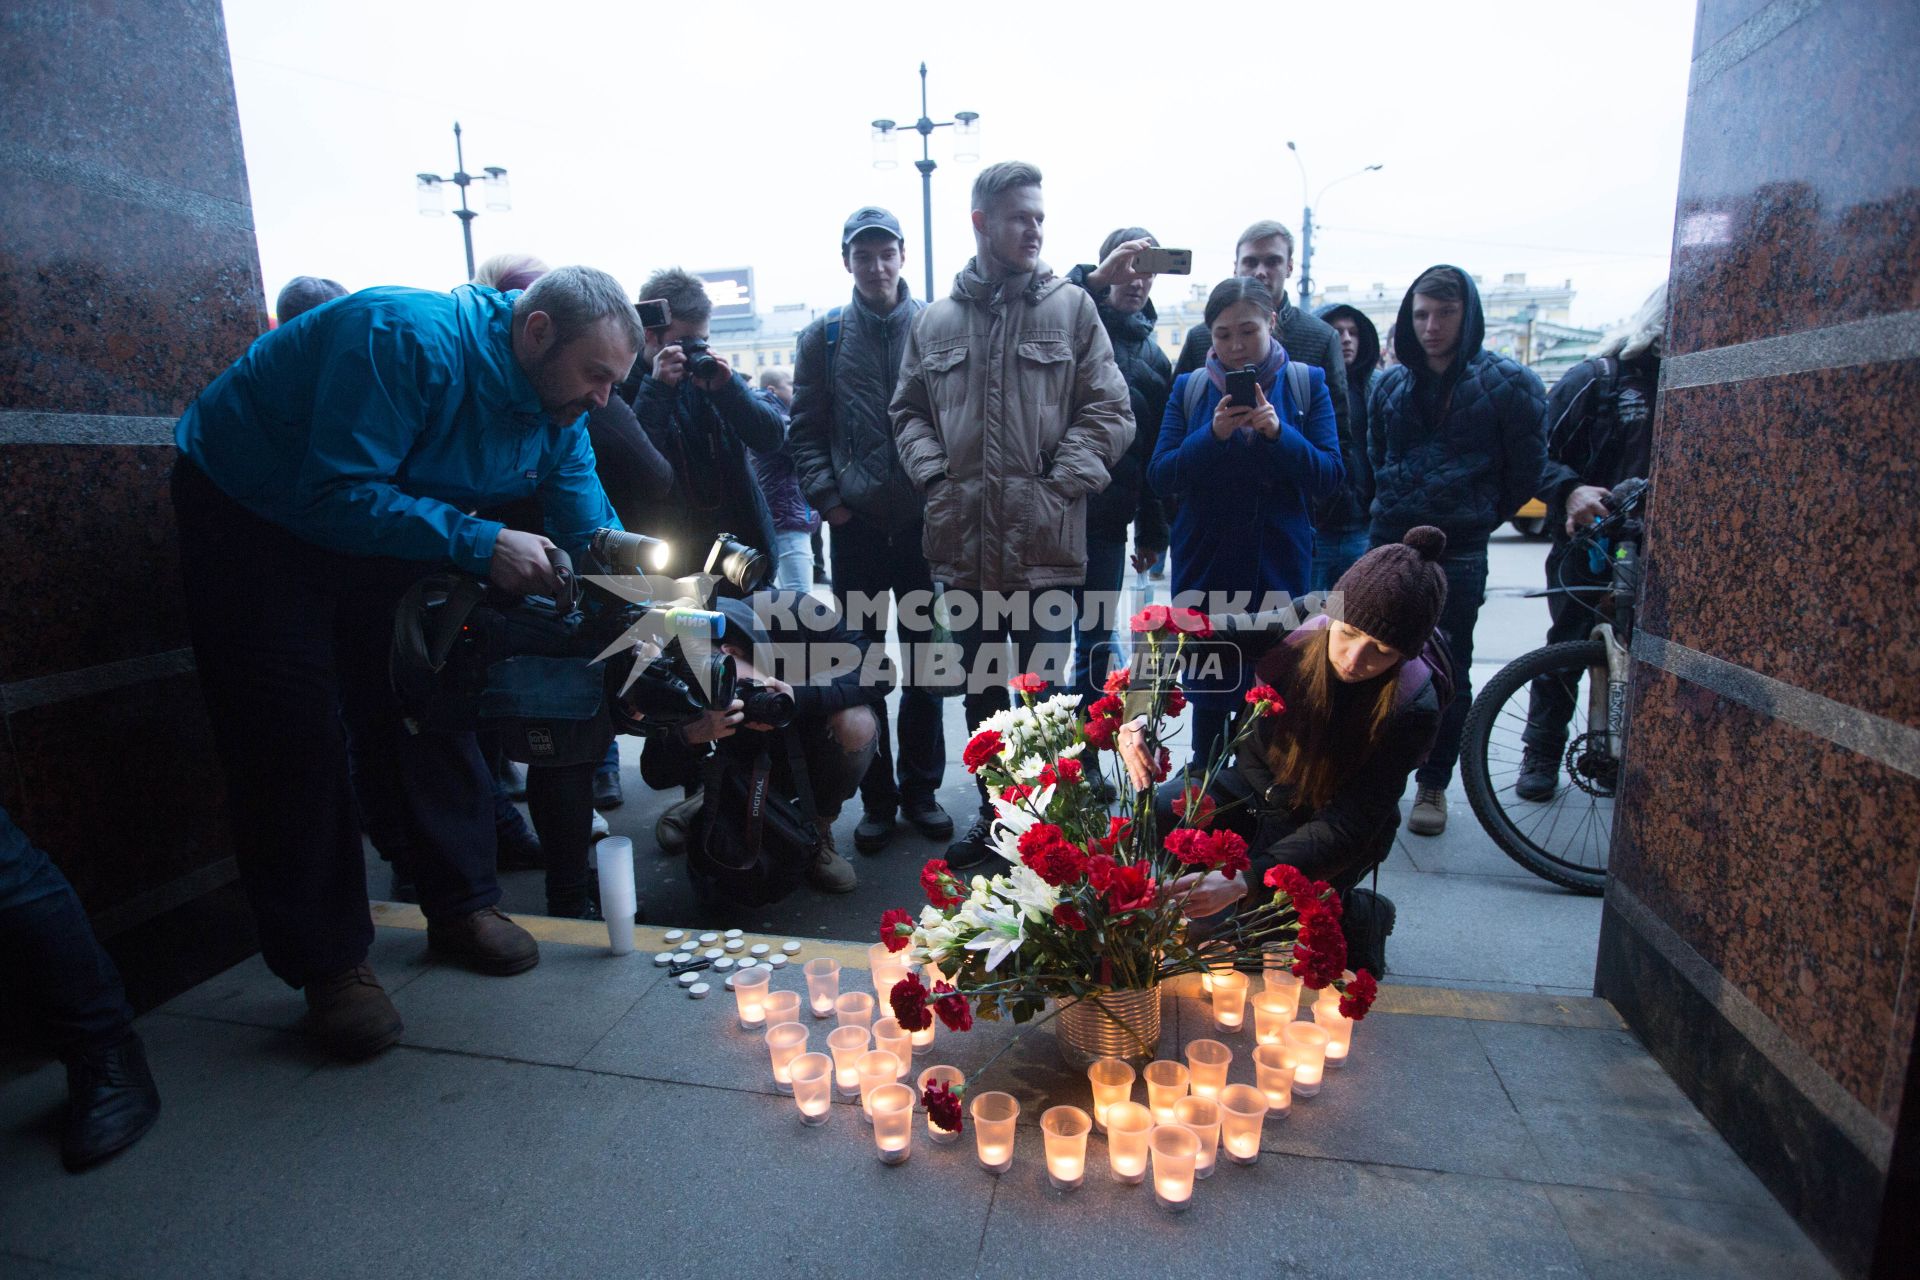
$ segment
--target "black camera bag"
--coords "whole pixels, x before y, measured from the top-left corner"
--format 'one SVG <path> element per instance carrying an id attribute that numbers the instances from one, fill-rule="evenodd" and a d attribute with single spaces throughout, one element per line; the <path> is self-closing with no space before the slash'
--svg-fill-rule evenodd
<path id="1" fill-rule="evenodd" d="M 689 876 L 705 900 L 741 906 L 764 906 L 782 900 L 798 887 L 818 846 L 811 786 L 796 734 L 791 726 L 771 732 L 781 740 L 790 766 L 797 804 L 774 787 L 773 761 L 765 748 L 752 755 L 736 748 L 714 750 L 702 764 L 703 801 L 687 849 Z"/>

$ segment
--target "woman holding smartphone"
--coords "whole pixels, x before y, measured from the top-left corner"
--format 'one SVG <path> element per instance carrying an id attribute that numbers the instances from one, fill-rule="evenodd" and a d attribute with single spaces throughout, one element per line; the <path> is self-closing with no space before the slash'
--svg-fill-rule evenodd
<path id="1" fill-rule="evenodd" d="M 1344 474 L 1331 401 L 1320 369 L 1306 365 L 1305 395 L 1296 395 L 1297 375 L 1288 376 L 1288 354 L 1273 335 L 1276 309 L 1272 294 L 1254 277 L 1235 277 L 1214 288 L 1203 314 L 1213 342 L 1205 367 L 1174 380 L 1147 477 L 1156 495 L 1179 503 L 1171 532 L 1171 574 L 1174 602 L 1217 613 L 1236 595 L 1235 611 L 1277 606 L 1277 595 L 1298 596 L 1307 590 L 1313 551 L 1312 512 L 1317 501 L 1338 489 Z M 1195 761 L 1210 759 L 1246 682 L 1246 672 L 1234 670 L 1190 680 Z"/>

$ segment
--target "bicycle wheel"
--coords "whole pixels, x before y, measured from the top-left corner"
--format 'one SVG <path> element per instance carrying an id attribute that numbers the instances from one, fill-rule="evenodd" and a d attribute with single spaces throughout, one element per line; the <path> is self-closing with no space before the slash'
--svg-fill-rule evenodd
<path id="1" fill-rule="evenodd" d="M 1598 704 L 1605 706 L 1606 651 L 1600 640 L 1558 643 L 1522 656 L 1494 675 L 1474 701 L 1463 731 L 1461 766 L 1464 787 L 1477 818 L 1496 844 L 1519 864 L 1548 881 L 1587 895 L 1604 892 L 1620 763 L 1611 749 L 1607 723 L 1588 720 L 1595 680 L 1600 681 Z M 1522 799 L 1516 792 L 1524 751 L 1523 736 L 1535 681 L 1557 680 L 1572 691 L 1572 713 L 1554 795 L 1540 802 Z"/>

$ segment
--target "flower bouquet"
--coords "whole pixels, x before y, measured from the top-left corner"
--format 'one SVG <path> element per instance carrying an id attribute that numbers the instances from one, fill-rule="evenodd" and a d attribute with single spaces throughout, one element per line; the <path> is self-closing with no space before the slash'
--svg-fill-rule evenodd
<path id="1" fill-rule="evenodd" d="M 1104 695 L 1082 711 L 1078 695 L 1041 696 L 1046 685 L 1031 674 L 1014 678 L 1015 705 L 981 723 L 964 750 L 964 764 L 986 783 L 996 813 L 990 839 L 1010 870 L 964 881 L 940 858 L 927 862 L 920 879 L 928 902 L 918 913 L 889 909 L 880 921 L 880 940 L 927 970 L 930 986 L 914 972 L 891 990 L 892 1011 L 903 1027 L 924 1030 L 936 1014 L 951 1031 L 967 1031 L 975 1018 L 1028 1023 L 1053 999 L 1056 1011 L 1098 1012 L 1114 1056 L 1151 1058 L 1158 1040 L 1158 985 L 1177 975 L 1230 966 L 1257 971 L 1274 962 L 1290 968 L 1310 988 L 1337 987 L 1344 1015 L 1362 1019 L 1374 999 L 1375 979 L 1363 970 L 1347 979 L 1339 898 L 1325 882 L 1309 880 L 1293 867 L 1277 866 L 1265 876 L 1266 900 L 1256 902 L 1257 890 L 1203 936 L 1185 910 L 1207 872 L 1242 876 L 1250 867 L 1244 838 L 1215 824 L 1230 805 L 1215 807 L 1208 785 L 1262 718 L 1285 710 L 1273 689 L 1256 684 L 1230 743 L 1174 804 L 1172 829 L 1160 831 L 1152 784 L 1137 788 L 1117 759 L 1126 711 L 1135 713 L 1125 732 L 1141 732 L 1152 751 L 1152 783 L 1164 782 L 1172 767 L 1162 734 L 1187 705 L 1176 679 L 1183 647 L 1212 633 L 1204 616 L 1193 610 L 1152 606 L 1133 617 L 1134 663 L 1107 679 Z M 1091 784 L 1096 773 L 1128 799 L 1117 817 Z"/>

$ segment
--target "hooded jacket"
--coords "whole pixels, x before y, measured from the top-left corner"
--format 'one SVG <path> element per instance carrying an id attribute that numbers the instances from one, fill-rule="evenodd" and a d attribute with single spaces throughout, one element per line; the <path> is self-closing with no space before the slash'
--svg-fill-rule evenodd
<path id="1" fill-rule="evenodd" d="M 1531 369 L 1483 349 L 1485 325 L 1480 295 L 1470 275 L 1448 265 L 1462 285 L 1464 309 L 1460 342 L 1446 370 L 1429 371 L 1412 322 L 1413 289 L 1404 295 L 1395 327 L 1395 350 L 1415 362 L 1390 368 L 1372 391 L 1369 404 L 1369 446 L 1375 481 L 1370 534 L 1373 545 L 1396 541 L 1415 525 L 1432 524 L 1447 533 L 1449 555 L 1483 549 L 1491 532 L 1514 514 L 1539 489 L 1545 457 L 1543 385 Z"/>
<path id="2" fill-rule="evenodd" d="M 799 336 L 794 368 L 795 382 L 789 442 L 802 494 L 822 514 L 842 505 L 889 530 L 905 529 L 922 519 L 924 500 L 901 466 L 894 442 L 889 410 L 909 332 L 925 304 L 912 297 L 902 278 L 895 306 L 883 314 L 870 309 L 855 290 L 849 304 L 842 308 L 839 335 L 829 368 L 826 316 L 812 321 Z"/>
<path id="3" fill-rule="evenodd" d="M 1172 382 L 1171 364 L 1154 337 L 1158 316 L 1150 300 L 1139 312 L 1122 313 L 1107 305 L 1109 290 L 1090 290 L 1113 348 L 1115 360 L 1126 383 L 1136 428 L 1132 444 L 1113 468 L 1109 486 L 1089 500 L 1087 520 L 1089 537 L 1125 542 L 1129 525 L 1138 522 L 1137 538 L 1140 548 L 1151 550 L 1169 545 L 1165 511 L 1145 479 Z M 1087 265 L 1073 267 L 1066 278 L 1084 289 Z"/>
<path id="4" fill-rule="evenodd" d="M 1035 270 L 992 282 L 971 261 L 956 277 L 951 294 L 922 311 L 909 337 L 891 412 L 901 464 L 926 497 L 923 549 L 935 580 L 949 587 L 1007 592 L 1084 584 L 1086 569 L 1086 502 L 1105 487 L 1136 431 L 1127 390 L 1092 298 L 1040 263 Z"/>
<path id="5" fill-rule="evenodd" d="M 1367 530 L 1375 484 L 1368 453 L 1369 435 L 1367 405 L 1370 389 L 1380 375 L 1378 364 L 1381 346 L 1376 326 L 1364 313 L 1348 304 L 1330 304 L 1317 309 L 1314 315 L 1331 326 L 1335 318 L 1354 322 L 1359 333 L 1355 361 L 1346 367 L 1348 415 L 1341 434 L 1341 451 L 1346 470 L 1341 489 L 1321 503 L 1315 514 L 1315 529 L 1329 533 L 1348 533 Z"/>

